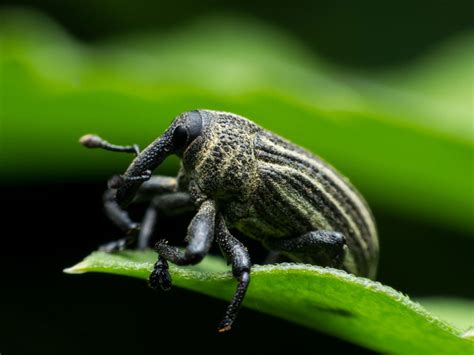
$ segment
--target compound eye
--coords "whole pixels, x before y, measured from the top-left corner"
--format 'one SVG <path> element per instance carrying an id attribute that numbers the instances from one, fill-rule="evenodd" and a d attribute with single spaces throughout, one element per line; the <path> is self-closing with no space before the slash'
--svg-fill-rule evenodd
<path id="1" fill-rule="evenodd" d="M 177 126 L 173 133 L 173 140 L 174 146 L 176 149 L 180 149 L 184 148 L 188 140 L 189 134 L 188 129 L 184 126 L 181 125 Z"/>

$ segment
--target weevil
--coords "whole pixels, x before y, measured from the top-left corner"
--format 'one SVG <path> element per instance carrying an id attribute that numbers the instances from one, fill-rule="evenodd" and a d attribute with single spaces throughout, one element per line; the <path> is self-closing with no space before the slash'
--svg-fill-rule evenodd
<path id="1" fill-rule="evenodd" d="M 373 216 L 365 200 L 349 181 L 321 158 L 248 120 L 235 114 L 208 110 L 195 110 L 178 115 L 163 134 L 141 152 L 137 145 L 125 146 L 114 145 L 95 135 L 86 135 L 79 140 L 85 147 L 132 153 L 136 156 L 124 174 L 112 177 L 103 198 L 107 216 L 129 236 L 101 247 L 110 252 L 122 249 L 134 241 L 139 249 L 147 248 L 159 215 L 188 210 L 196 211 L 189 225 L 185 239 L 187 246 L 183 249 L 168 244 L 167 240 L 161 239 L 154 245 L 158 255 L 148 282 L 152 288 L 167 290 L 172 286 L 168 262 L 180 265 L 197 264 L 205 257 L 214 241 L 218 244 L 224 256 L 232 267 L 232 273 L 237 282 L 236 291 L 217 330 L 222 332 L 230 329 L 236 318 L 250 282 L 251 260 L 245 244 L 229 231 L 238 230 L 240 234 L 258 240 L 268 249 L 294 261 L 342 269 L 354 274 L 371 278 L 375 276 L 378 259 L 378 238 Z M 172 153 L 181 158 L 181 165 L 176 178 L 152 175 L 153 171 Z M 131 202 L 151 201 L 141 224 L 132 221 L 126 210 Z"/>

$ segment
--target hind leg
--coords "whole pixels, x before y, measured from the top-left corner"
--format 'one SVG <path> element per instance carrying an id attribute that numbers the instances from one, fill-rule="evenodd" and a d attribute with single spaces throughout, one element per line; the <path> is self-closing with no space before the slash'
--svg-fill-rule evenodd
<path id="1" fill-rule="evenodd" d="M 279 239 L 280 238 L 268 239 L 263 244 L 271 251 L 280 253 L 294 260 L 325 266 L 340 268 L 344 259 L 346 244 L 345 237 L 340 233 L 332 231 L 312 231 L 298 237 Z"/>

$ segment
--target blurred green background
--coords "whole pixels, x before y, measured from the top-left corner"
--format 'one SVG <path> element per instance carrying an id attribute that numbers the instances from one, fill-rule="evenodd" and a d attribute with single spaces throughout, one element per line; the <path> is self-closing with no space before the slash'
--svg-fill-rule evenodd
<path id="1" fill-rule="evenodd" d="M 7 2 L 0 10 L 0 178 L 7 229 L 2 234 L 5 279 L 12 283 L 2 305 L 8 319 L 31 321 L 31 313 L 23 310 L 28 287 L 20 277 L 36 266 L 45 279 L 36 289 L 47 290 L 35 303 L 41 319 L 51 311 L 57 316 L 50 326 L 60 332 L 55 341 L 66 344 L 69 337 L 59 331 L 67 316 L 64 307 L 84 308 L 84 314 L 99 310 L 98 304 L 86 306 L 82 288 L 101 293 L 103 298 L 116 287 L 129 296 L 137 282 L 119 280 L 107 290 L 96 286 L 104 280 L 91 278 L 88 284 L 64 279 L 58 272 L 102 242 L 119 236 L 100 213 L 100 193 L 108 177 L 124 170 L 131 157 L 85 150 L 76 142 L 79 136 L 93 131 L 118 144 L 138 143 L 142 148 L 159 135 L 177 113 L 200 107 L 239 113 L 320 155 L 348 176 L 366 197 L 378 221 L 381 249 L 379 280 L 414 297 L 439 297 L 425 303 L 434 310 L 452 310 L 452 320 L 464 312 L 463 329 L 473 316 L 474 194 L 473 62 L 474 52 L 471 2 L 422 1 L 397 3 L 320 1 L 282 2 L 201 1 L 161 2 L 143 1 L 94 2 L 26 1 Z M 176 296 L 156 301 L 142 291 L 157 308 L 177 305 Z M 170 158 L 158 173 L 174 175 L 179 161 Z M 282 322 L 272 331 L 299 332 L 299 328 Z M 235 338 L 251 336 L 253 327 L 245 324 Z M 47 333 L 35 332 L 31 346 L 48 339 Z M 348 345 L 322 338 L 322 343 L 343 349 Z M 196 296 L 179 291 L 184 302 Z M 138 342 L 136 335 L 122 350 Z M 274 320 L 262 316 L 261 326 Z M 62 293 L 67 287 L 69 302 Z M 85 344 L 100 343 L 94 338 Z M 119 301 L 126 305 L 130 298 Z"/>

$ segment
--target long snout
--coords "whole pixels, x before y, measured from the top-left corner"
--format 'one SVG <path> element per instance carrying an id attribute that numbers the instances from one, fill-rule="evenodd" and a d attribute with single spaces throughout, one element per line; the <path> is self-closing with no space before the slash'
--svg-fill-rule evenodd
<path id="1" fill-rule="evenodd" d="M 142 177 L 146 175 L 148 171 L 153 171 L 173 152 L 172 137 L 168 129 L 165 133 L 153 142 L 136 157 L 123 175 L 123 184 L 117 189 L 116 198 L 117 203 L 123 208 L 127 207 L 131 203 L 139 188 L 144 181 Z"/>

